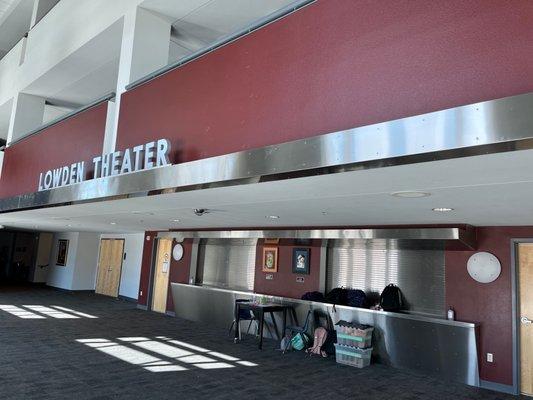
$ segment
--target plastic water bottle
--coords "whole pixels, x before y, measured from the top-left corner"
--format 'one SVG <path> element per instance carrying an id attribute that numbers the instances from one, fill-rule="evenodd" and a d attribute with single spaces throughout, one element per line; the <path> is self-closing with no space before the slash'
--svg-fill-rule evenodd
<path id="1" fill-rule="evenodd" d="M 455 320 L 455 313 L 454 309 L 450 306 L 448 311 L 447 312 L 447 319 L 452 321 Z"/>

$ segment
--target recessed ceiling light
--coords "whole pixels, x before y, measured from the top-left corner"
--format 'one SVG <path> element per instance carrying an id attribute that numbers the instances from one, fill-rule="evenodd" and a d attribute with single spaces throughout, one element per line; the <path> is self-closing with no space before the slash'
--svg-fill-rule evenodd
<path id="1" fill-rule="evenodd" d="M 110 222 L 111 225 L 116 225 L 116 222 Z"/>
<path id="2" fill-rule="evenodd" d="M 447 212 L 455 210 L 453 208 L 443 207 L 435 207 L 437 208 L 433 208 L 432 211 L 437 212 Z"/>
<path id="3" fill-rule="evenodd" d="M 431 195 L 431 194 L 427 192 L 415 191 L 397 191 L 399 192 L 395 192 L 391 193 L 391 196 L 403 198 L 418 198 L 427 197 Z"/>
<path id="4" fill-rule="evenodd" d="M 280 217 L 276 215 L 268 215 L 270 216 L 266 216 L 266 218 L 273 219 L 279 219 Z"/>
<path id="5" fill-rule="evenodd" d="M 181 221 L 178 219 L 173 219 L 172 222 L 176 222 L 176 223 Z"/>
<path id="6" fill-rule="evenodd" d="M 72 227 L 72 224 L 67 224 L 67 227 Z"/>

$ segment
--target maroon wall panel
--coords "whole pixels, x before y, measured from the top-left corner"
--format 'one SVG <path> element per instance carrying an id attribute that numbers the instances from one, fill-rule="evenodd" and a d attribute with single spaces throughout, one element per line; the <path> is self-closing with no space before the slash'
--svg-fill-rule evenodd
<path id="1" fill-rule="evenodd" d="M 486 251 L 495 255 L 502 264 L 502 272 L 500 276 L 495 282 L 488 284 L 480 284 L 471 279 L 467 272 L 466 267 L 467 260 L 475 252 L 469 251 L 446 251 L 446 300 L 448 305 L 455 308 L 457 320 L 476 322 L 480 323 L 480 379 L 512 385 L 512 315 L 511 262 L 511 238 L 533 238 L 533 227 L 486 227 L 477 229 L 478 239 L 478 251 Z M 487 352 L 494 353 L 494 363 L 486 363 Z"/>
<path id="2" fill-rule="evenodd" d="M 185 239 L 182 244 L 184 249 L 184 253 L 183 258 L 179 261 L 173 260 L 175 259 L 171 257 L 170 269 L 169 284 L 167 300 L 167 311 L 174 311 L 174 306 L 170 283 L 188 283 L 190 272 L 190 268 L 192 249 L 192 239 Z M 174 241 L 173 246 L 177 243 Z"/>
<path id="3" fill-rule="evenodd" d="M 102 153 L 107 109 L 107 101 L 73 117 L 67 119 L 44 130 L 39 133 L 9 147 L 5 151 L 0 182 L 0 198 L 10 197 L 15 195 L 36 192 L 38 188 L 39 174 L 48 170 L 64 166 L 76 162 L 85 161 L 85 169 L 90 175 L 92 171 L 92 160 L 94 156 Z"/>
<path id="4" fill-rule="evenodd" d="M 158 137 L 167 137 L 173 141 L 173 162 L 182 162 L 291 140 L 471 103 L 533 91 L 533 1 L 479 0 L 427 1 L 423 0 L 319 0 L 311 5 L 237 41 L 122 95 L 118 139 L 119 150 Z"/>
<path id="5" fill-rule="evenodd" d="M 264 245 L 262 239 L 257 243 L 256 268 L 254 286 L 254 291 L 258 293 L 282 296 L 299 299 L 305 292 L 312 291 L 318 291 L 319 287 L 320 263 L 320 254 L 321 248 L 320 241 L 316 240 L 311 241 L 311 246 L 295 244 L 293 240 L 286 239 L 282 239 L 278 245 Z M 310 249 L 310 275 L 296 274 L 292 273 L 292 257 L 294 248 L 306 248 Z M 263 246 L 268 247 L 278 247 L 278 272 L 273 273 L 274 280 L 266 280 L 267 273 L 262 272 Z M 296 277 L 304 277 L 304 283 L 296 282 Z"/>
<path id="6" fill-rule="evenodd" d="M 152 258 L 154 247 L 155 237 L 158 232 L 145 232 L 144 244 L 143 249 L 141 270 L 140 277 L 140 284 L 138 298 L 138 304 L 146 306 L 148 301 L 150 278 L 152 263 Z"/>

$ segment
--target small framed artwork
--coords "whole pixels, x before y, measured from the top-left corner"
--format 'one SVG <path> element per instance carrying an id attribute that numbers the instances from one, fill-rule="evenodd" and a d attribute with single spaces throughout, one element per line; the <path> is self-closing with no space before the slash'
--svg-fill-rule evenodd
<path id="1" fill-rule="evenodd" d="M 264 244 L 279 244 L 280 239 L 278 238 L 273 238 L 269 239 L 265 238 L 264 240 Z"/>
<path id="2" fill-rule="evenodd" d="M 300 274 L 309 274 L 310 272 L 309 264 L 310 250 L 301 248 L 294 248 L 293 251 L 293 265 L 292 272 Z"/>
<path id="3" fill-rule="evenodd" d="M 67 259 L 68 253 L 69 240 L 61 239 L 58 242 L 58 249 L 56 261 L 56 265 L 61 266 L 66 266 Z"/>
<path id="4" fill-rule="evenodd" d="M 263 256 L 262 271 L 271 273 L 272 272 L 277 272 L 278 266 L 278 247 L 263 247 Z"/>

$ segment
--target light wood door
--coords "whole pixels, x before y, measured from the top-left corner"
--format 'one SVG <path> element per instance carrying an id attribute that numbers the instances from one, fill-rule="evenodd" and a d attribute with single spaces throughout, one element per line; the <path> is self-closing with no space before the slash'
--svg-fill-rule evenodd
<path id="1" fill-rule="evenodd" d="M 122 265 L 124 246 L 124 239 L 101 239 L 98 269 L 97 280 L 95 292 L 99 294 L 105 295 L 113 297 L 118 297 L 118 296 Z"/>
<path id="2" fill-rule="evenodd" d="M 170 267 L 170 259 L 173 240 L 171 239 L 158 239 L 157 253 L 155 261 L 155 265 L 152 296 L 152 310 L 157 312 L 164 313 L 166 312 L 167 298 L 169 281 Z"/>
<path id="3" fill-rule="evenodd" d="M 520 302 L 519 306 L 520 328 L 520 354 L 521 376 L 521 392 L 528 395 L 533 395 L 533 323 L 528 321 L 533 321 L 533 286 L 533 243 L 523 243 L 518 245 L 519 263 L 519 284 Z"/>

